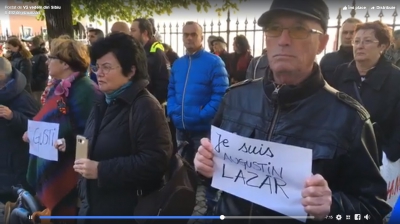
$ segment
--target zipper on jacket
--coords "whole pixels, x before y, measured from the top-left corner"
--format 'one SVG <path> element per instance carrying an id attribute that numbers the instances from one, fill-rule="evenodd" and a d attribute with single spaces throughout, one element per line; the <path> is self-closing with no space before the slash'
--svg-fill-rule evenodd
<path id="1" fill-rule="evenodd" d="M 280 108 L 278 102 L 278 95 L 279 91 L 283 85 L 279 85 L 275 87 L 275 89 L 272 94 L 272 99 L 274 106 L 274 113 L 272 122 L 269 129 L 268 134 L 267 141 L 270 141 L 272 137 L 273 131 L 276 124 L 277 119 L 280 111 Z"/>
<path id="2" fill-rule="evenodd" d="M 182 97 L 182 124 L 184 131 L 186 128 L 185 129 L 184 117 L 184 106 L 185 96 L 187 84 L 189 78 L 191 66 L 192 61 L 192 57 L 190 55 L 189 58 L 189 62 L 188 71 L 187 71 L 185 83 Z"/>
<path id="3" fill-rule="evenodd" d="M 273 119 L 268 132 L 267 140 L 270 141 L 272 137 L 273 131 L 276 124 L 277 119 L 279 114 L 280 108 L 278 102 L 277 103 L 278 98 L 278 94 L 280 89 L 283 85 L 278 85 L 274 87 L 276 88 L 275 89 L 272 94 L 272 99 L 274 106 L 274 112 Z M 249 215 L 250 218 L 252 216 L 254 203 L 251 203 Z M 247 224 L 251 224 L 251 219 L 249 219 Z"/>

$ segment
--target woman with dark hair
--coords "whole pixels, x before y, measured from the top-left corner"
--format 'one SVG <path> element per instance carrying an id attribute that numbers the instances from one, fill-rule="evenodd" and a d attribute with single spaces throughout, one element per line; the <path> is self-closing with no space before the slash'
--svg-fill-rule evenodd
<path id="1" fill-rule="evenodd" d="M 397 161 L 400 157 L 400 91 L 399 87 L 400 83 L 400 69 L 391 63 L 384 55 L 392 40 L 392 33 L 389 27 L 379 21 L 364 23 L 356 25 L 354 38 L 352 42 L 353 46 L 354 61 L 337 67 L 332 76 L 324 78 L 335 88 L 350 95 L 361 103 L 369 111 L 374 127 L 378 146 L 381 154 L 385 153 L 387 158 L 392 162 Z"/>
<path id="2" fill-rule="evenodd" d="M 170 45 L 163 43 L 164 51 L 166 55 L 171 67 L 172 67 L 172 66 L 176 59 L 180 58 L 179 57 L 177 53 L 173 51 L 173 50 Z"/>
<path id="3" fill-rule="evenodd" d="M 253 57 L 250 53 L 250 47 L 249 43 L 247 39 L 244 35 L 239 35 L 234 38 L 233 49 L 234 47 L 234 51 L 235 52 L 230 55 L 230 61 L 228 69 L 227 69 L 230 76 L 231 85 L 232 84 L 242 81 L 246 79 L 246 72 L 249 65 Z"/>
<path id="4" fill-rule="evenodd" d="M 92 47 L 92 56 L 96 61 L 96 71 L 99 88 L 104 94 L 95 103 L 86 126 L 84 136 L 88 139 L 89 149 L 89 157 L 76 160 L 74 167 L 75 171 L 82 175 L 78 188 L 80 193 L 81 205 L 79 215 L 88 216 L 132 216 L 138 200 L 138 191 L 142 191 L 144 195 L 148 194 L 159 189 L 163 183 L 163 177 L 166 171 L 173 151 L 171 137 L 164 111 L 158 101 L 146 88 L 149 83 L 147 69 L 146 54 L 141 44 L 129 35 L 122 33 L 115 33 L 95 43 Z M 113 220 L 113 223 L 132 223 L 132 220 Z M 96 220 L 95 224 L 110 223 L 110 220 Z M 79 220 L 79 223 L 88 223 L 83 220 Z"/>
<path id="5" fill-rule="evenodd" d="M 26 87 L 25 89 L 29 92 L 31 92 L 32 70 L 32 65 L 31 61 L 32 55 L 30 51 L 23 45 L 22 41 L 17 38 L 12 38 L 7 40 L 7 44 L 10 51 L 11 51 L 11 55 L 10 60 L 14 68 L 15 68 L 21 72 L 26 78 L 27 82 Z"/>

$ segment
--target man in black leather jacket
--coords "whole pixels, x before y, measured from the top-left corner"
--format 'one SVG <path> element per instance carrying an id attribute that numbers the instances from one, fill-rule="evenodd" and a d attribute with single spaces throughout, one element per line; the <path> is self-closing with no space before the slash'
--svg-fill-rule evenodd
<path id="1" fill-rule="evenodd" d="M 312 149 L 312 176 L 306 180 L 304 189 L 300 192 L 305 212 L 316 219 L 308 219 L 307 224 L 322 221 L 322 223 L 337 223 L 346 222 L 346 215 L 351 215 L 353 220 L 354 214 L 369 215 L 370 219 L 363 218 L 356 223 L 383 223 L 383 218 L 391 211 L 391 207 L 385 202 L 387 185 L 382 177 L 376 164 L 378 159 L 376 141 L 368 113 L 357 101 L 343 93 L 339 92 L 326 84 L 321 74 L 319 66 L 314 62 L 315 56 L 323 51 L 328 40 L 326 32 L 329 15 L 327 5 L 321 0 L 305 0 L 301 1 L 283 0 L 274 0 L 269 11 L 260 16 L 258 24 L 264 28 L 268 49 L 267 54 L 270 66 L 263 78 L 254 80 L 248 80 L 238 84 L 226 94 L 215 118 L 214 125 L 227 131 L 246 137 Z M 214 210 L 215 215 L 236 216 L 283 216 L 282 214 L 227 193 L 223 192 Z M 209 139 L 203 138 L 194 161 L 196 170 L 205 177 L 212 178 L 213 172 L 213 149 Z M 242 223 L 261 224 L 277 223 L 282 224 L 300 223 L 297 219 L 252 219 L 245 222 L 241 219 L 223 221 L 230 224 Z M 343 217 L 340 221 L 335 218 L 338 214 Z M 333 220 L 325 219 L 326 216 L 332 216 Z"/>

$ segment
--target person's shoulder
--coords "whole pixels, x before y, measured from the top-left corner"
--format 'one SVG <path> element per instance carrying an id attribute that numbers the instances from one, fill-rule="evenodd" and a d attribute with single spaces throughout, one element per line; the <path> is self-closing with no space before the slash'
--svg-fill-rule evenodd
<path id="1" fill-rule="evenodd" d="M 264 56 L 265 55 L 259 55 L 261 56 L 257 56 L 251 59 L 252 61 L 256 61 L 260 59 L 260 58 Z"/>
<path id="2" fill-rule="evenodd" d="M 321 58 L 319 65 L 323 67 L 333 63 L 339 59 L 337 58 L 341 56 L 339 56 L 337 51 L 333 52 L 327 53 Z"/>
<path id="3" fill-rule="evenodd" d="M 19 58 L 19 63 L 31 64 L 31 58 L 33 57 L 28 58 L 24 57 L 20 57 L 22 58 Z"/>
<path id="4" fill-rule="evenodd" d="M 243 81 L 233 84 L 227 89 L 227 92 L 238 91 L 239 91 L 245 88 L 252 88 L 253 85 L 258 85 L 256 84 L 262 83 L 263 78 L 259 78 L 257 79 L 247 79 Z"/>
<path id="5" fill-rule="evenodd" d="M 370 115 L 368 111 L 356 100 L 347 94 L 343 92 L 337 90 L 327 84 L 324 86 L 324 90 L 331 94 L 339 104 L 343 105 L 343 106 L 349 110 L 352 110 L 357 112 L 362 121 L 366 121 L 366 120 L 370 119 Z"/>
<path id="6" fill-rule="evenodd" d="M 396 77 L 399 76 L 400 76 L 400 67 L 396 66 L 398 65 L 392 64 L 391 63 L 390 69 L 392 74 L 396 76 Z"/>
<path id="7" fill-rule="evenodd" d="M 19 102 L 20 102 L 21 107 L 23 107 L 32 104 L 36 104 L 36 101 L 30 93 L 25 90 L 22 90 L 14 99 L 14 101 Z"/>
<path id="8" fill-rule="evenodd" d="M 390 81 L 389 82 L 393 85 L 398 85 L 398 84 L 400 81 L 400 68 L 393 64 L 390 64 L 389 66 L 385 68 L 381 68 L 379 72 L 380 73 L 385 73 L 387 74 Z"/>
<path id="9" fill-rule="evenodd" d="M 337 65 L 334 71 L 335 74 L 337 75 L 341 75 L 347 70 L 351 68 L 349 67 L 355 66 L 354 63 L 354 61 L 348 63 L 344 63 Z"/>
<path id="10" fill-rule="evenodd" d="M 205 50 L 201 50 L 200 55 L 201 53 L 200 57 L 203 59 L 211 60 L 215 60 L 220 59 L 220 57 L 216 55 Z"/>
<path id="11" fill-rule="evenodd" d="M 325 54 L 321 59 L 321 61 L 326 60 L 328 60 L 334 58 L 338 56 L 338 52 L 336 51 L 332 52 L 330 52 Z"/>
<path id="12" fill-rule="evenodd" d="M 176 72 L 178 70 L 176 69 L 184 65 L 187 65 L 188 61 L 188 57 L 185 55 L 181 57 L 179 57 L 177 58 L 172 65 L 171 70 L 172 68 L 172 72 Z"/>
<path id="13" fill-rule="evenodd" d="M 143 90 L 137 98 L 135 99 L 133 104 L 134 108 L 138 108 L 141 112 L 145 113 L 145 114 L 149 112 L 149 110 L 155 110 L 162 109 L 162 108 L 159 102 L 151 93 L 146 90 Z"/>
<path id="14" fill-rule="evenodd" d="M 150 53 L 150 56 L 154 56 L 152 57 L 159 59 L 157 60 L 162 60 L 166 59 L 167 55 L 166 57 L 166 52 L 163 50 L 159 48 L 158 48 L 152 53 Z"/>
<path id="15" fill-rule="evenodd" d="M 247 102 L 256 96 L 260 96 L 261 92 L 263 92 L 263 78 L 259 78 L 257 79 L 247 79 L 243 81 L 234 84 L 229 87 L 226 92 L 224 96 L 224 101 L 229 104 L 235 104 L 239 102 Z"/>
<path id="16" fill-rule="evenodd" d="M 205 63 L 203 64 L 207 64 L 212 67 L 219 66 L 225 67 L 225 65 L 221 57 L 217 55 L 211 53 L 204 50 L 201 54 L 201 61 Z"/>
<path id="17" fill-rule="evenodd" d="M 97 95 L 102 95 L 102 94 L 99 89 L 97 84 L 90 79 L 86 74 L 85 76 L 77 80 L 74 83 L 71 87 L 71 91 L 74 96 L 81 97 L 89 97 Z"/>

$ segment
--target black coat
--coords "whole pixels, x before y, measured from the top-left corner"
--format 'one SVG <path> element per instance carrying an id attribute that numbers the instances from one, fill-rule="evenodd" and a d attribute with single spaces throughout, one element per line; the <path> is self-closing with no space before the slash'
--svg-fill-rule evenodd
<path id="1" fill-rule="evenodd" d="M 149 81 L 142 80 L 135 82 L 108 106 L 102 97 L 94 107 L 88 120 L 84 135 L 89 139 L 89 156 L 91 160 L 99 161 L 98 170 L 98 180 L 81 179 L 79 185 L 80 196 L 82 203 L 79 215 L 106 216 L 132 216 L 137 200 L 137 191 L 141 189 L 145 194 L 153 191 L 161 186 L 163 176 L 167 169 L 172 152 L 171 136 L 164 112 L 157 100 L 145 89 Z M 112 220 L 112 223 L 132 223 L 132 220 Z M 97 220 L 93 223 L 111 223 L 111 220 Z M 131 136 L 133 136 L 135 146 L 131 144 Z M 133 119 L 129 121 L 130 111 Z M 133 133 L 128 129 L 131 124 Z"/>
<path id="2" fill-rule="evenodd" d="M 275 85 L 266 78 L 251 81 L 247 84 L 232 89 L 226 94 L 215 119 L 214 124 L 222 129 L 246 137 L 312 149 L 312 173 L 322 175 L 327 182 L 332 192 L 331 216 L 335 216 L 339 214 L 343 216 L 358 214 L 369 214 L 371 218 L 370 223 L 382 223 L 382 219 L 392 210 L 386 202 L 387 186 L 376 165 L 377 150 L 368 113 L 358 102 L 344 94 L 336 94 L 332 88 L 326 87 L 322 76 L 319 71 L 319 67 L 315 64 L 313 74 L 297 87 L 284 86 L 274 95 Z M 227 193 L 222 193 L 216 208 L 216 214 L 223 214 L 227 216 L 277 216 L 281 214 L 261 206 L 257 205 Z M 298 224 L 302 222 L 291 219 L 279 220 L 267 219 L 250 220 L 252 224 Z M 230 220 L 229 224 L 241 224 L 244 220 Z M 264 191 L 268 194 L 270 190 L 267 185 Z M 327 223 L 310 221 L 309 223 Z"/>
<path id="3" fill-rule="evenodd" d="M 164 51 L 158 48 L 156 48 L 154 52 L 151 52 L 151 48 L 155 41 L 156 40 L 151 39 L 144 45 L 144 49 L 146 53 L 147 57 L 147 61 L 148 73 L 150 78 L 150 82 L 147 88 L 156 98 L 161 104 L 166 102 L 167 98 L 169 81 L 170 71 L 171 65 Z"/>
<path id="4" fill-rule="evenodd" d="M 348 94 L 359 101 L 370 113 L 372 122 L 375 122 L 375 128 L 379 149 L 384 151 L 390 161 L 397 161 L 400 157 L 400 73 L 400 69 L 395 66 L 384 57 L 381 57 L 376 66 L 372 70 L 368 71 L 363 82 L 354 62 L 339 66 L 333 76 L 331 84 L 335 88 Z M 356 93 L 357 88 L 359 95 Z"/>
<path id="5" fill-rule="evenodd" d="M 32 76 L 31 87 L 32 91 L 44 91 L 45 88 L 47 84 L 49 76 L 48 73 L 48 67 L 46 63 L 47 59 L 48 59 L 46 55 L 47 51 L 45 48 L 40 47 L 35 49 L 31 50 L 31 52 L 33 56 L 31 59 L 32 67 Z"/>
<path id="6" fill-rule="evenodd" d="M 12 75 L 13 81 L 8 84 L 5 88 L 0 90 L 0 104 L 8 107 L 13 113 L 13 117 L 10 121 L 0 117 L 0 194 L 7 194 L 11 193 L 11 185 L 21 184 L 27 187 L 26 182 L 26 174 L 29 157 L 28 144 L 22 141 L 22 136 L 27 129 L 27 121 L 35 116 L 41 107 L 32 97 L 29 93 L 24 90 L 26 84 L 26 80 L 23 74 L 14 68 Z"/>
<path id="7" fill-rule="evenodd" d="M 26 85 L 25 89 L 29 92 L 31 92 L 32 72 L 32 64 L 29 58 L 23 58 L 21 54 L 18 52 L 16 53 L 12 53 L 10 61 L 11 61 L 13 67 L 17 69 L 25 76 L 26 80 Z"/>
<path id="8" fill-rule="evenodd" d="M 334 72 L 338 66 L 347 63 L 351 62 L 354 58 L 353 53 L 353 49 L 352 47 L 348 47 L 340 46 L 339 50 L 334 52 L 328 53 L 321 58 L 320 64 L 320 68 L 322 73 L 327 81 L 330 82 L 331 77 L 332 77 Z"/>

